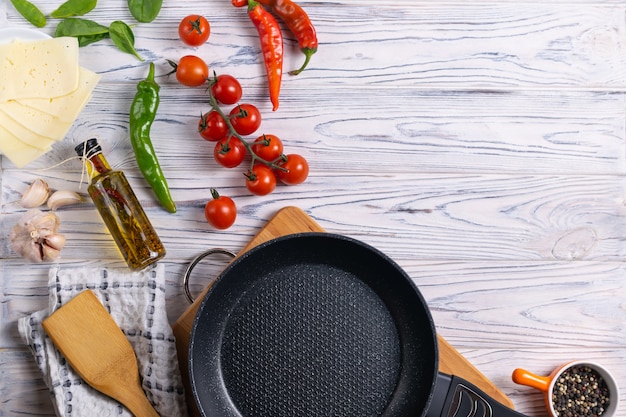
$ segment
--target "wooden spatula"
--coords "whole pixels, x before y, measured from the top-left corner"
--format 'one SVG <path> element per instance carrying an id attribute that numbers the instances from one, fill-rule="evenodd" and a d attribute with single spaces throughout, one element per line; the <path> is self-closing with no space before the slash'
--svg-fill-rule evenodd
<path id="1" fill-rule="evenodd" d="M 149 401 L 140 385 L 137 361 L 132 347 L 124 334 L 96 296 L 91 290 L 85 290 L 60 308 L 43 321 L 43 327 L 53 342 L 65 357 L 72 367 L 90 386 L 122 403 L 137 417 L 159 417 Z"/>

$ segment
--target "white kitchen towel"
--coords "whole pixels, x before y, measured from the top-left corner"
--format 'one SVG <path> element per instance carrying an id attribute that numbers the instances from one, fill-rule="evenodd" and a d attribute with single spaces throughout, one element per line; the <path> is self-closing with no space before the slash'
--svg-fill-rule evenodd
<path id="1" fill-rule="evenodd" d="M 158 264 L 139 272 L 131 272 L 125 269 L 85 268 L 64 269 L 57 266 L 49 270 L 49 308 L 19 319 L 18 330 L 23 340 L 30 348 L 48 386 L 58 417 L 84 417 L 133 416 L 130 412 L 116 401 L 98 392 L 85 383 L 70 367 L 42 328 L 41 323 L 50 314 L 84 290 L 90 289 L 95 293 L 128 338 L 136 353 L 143 388 L 158 413 L 164 417 L 182 417 L 187 415 L 183 386 L 178 366 L 174 336 L 167 317 L 165 302 L 164 267 Z"/>

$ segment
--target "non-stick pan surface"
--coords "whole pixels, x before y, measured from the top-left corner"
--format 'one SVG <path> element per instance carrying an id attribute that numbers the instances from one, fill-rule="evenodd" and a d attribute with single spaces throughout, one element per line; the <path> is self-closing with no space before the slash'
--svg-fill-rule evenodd
<path id="1" fill-rule="evenodd" d="M 326 233 L 306 233 L 278 238 L 252 249 L 231 263 L 217 279 L 203 299 L 193 325 L 190 346 L 190 376 L 193 393 L 202 416 L 330 417 L 335 416 L 422 416 L 431 398 L 438 362 L 435 328 L 426 304 L 419 291 L 402 269 L 378 250 L 353 239 Z"/>

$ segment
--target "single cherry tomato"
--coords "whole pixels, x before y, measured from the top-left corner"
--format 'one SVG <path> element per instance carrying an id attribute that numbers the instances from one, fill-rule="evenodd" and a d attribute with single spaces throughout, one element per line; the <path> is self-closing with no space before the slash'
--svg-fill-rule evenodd
<path id="1" fill-rule="evenodd" d="M 261 121 L 261 115 L 257 107 L 252 104 L 240 104 L 232 109 L 229 115 L 232 126 L 239 135 L 249 135 L 255 132 L 260 127 Z"/>
<path id="2" fill-rule="evenodd" d="M 242 88 L 238 80 L 233 76 L 226 74 L 222 74 L 214 78 L 211 88 L 212 93 L 218 102 L 227 105 L 235 104 L 242 98 Z"/>
<path id="3" fill-rule="evenodd" d="M 276 163 L 280 167 L 275 170 L 277 178 L 283 183 L 289 185 L 295 185 L 304 182 L 308 176 L 309 170 L 309 165 L 305 158 L 297 154 L 289 154 L 284 157 L 287 159 L 283 162 Z"/>
<path id="4" fill-rule="evenodd" d="M 243 7 L 248 5 L 248 4 L 247 0 L 231 0 L 231 4 L 235 7 Z"/>
<path id="5" fill-rule="evenodd" d="M 270 194 L 276 188 L 276 177 L 271 169 L 267 166 L 263 164 L 255 164 L 250 171 L 246 174 L 246 186 L 251 193 L 260 196 Z"/>
<path id="6" fill-rule="evenodd" d="M 203 139 L 210 141 L 217 141 L 227 136 L 229 129 L 223 117 L 216 111 L 213 110 L 202 115 L 198 123 L 198 131 Z"/>
<path id="7" fill-rule="evenodd" d="M 251 147 L 253 152 L 260 158 L 266 160 L 264 161 L 272 162 L 281 156 L 283 152 L 283 144 L 280 138 L 274 135 L 270 134 L 265 134 L 257 138 Z"/>
<path id="8" fill-rule="evenodd" d="M 210 25 L 206 18 L 200 15 L 194 14 L 185 17 L 179 24 L 178 31 L 180 39 L 186 44 L 192 46 L 199 46 L 203 44 L 208 40 L 210 33 Z"/>
<path id="9" fill-rule="evenodd" d="M 178 63 L 168 60 L 173 69 L 169 74 L 174 72 L 179 83 L 191 87 L 196 87 L 206 83 L 208 76 L 208 66 L 202 59 L 194 55 L 186 55 L 181 58 Z"/>
<path id="10" fill-rule="evenodd" d="M 242 163 L 246 154 L 246 150 L 245 145 L 236 137 L 232 136 L 229 138 L 225 138 L 217 142 L 214 151 L 214 158 L 219 164 L 227 168 L 232 168 L 236 167 Z"/>
<path id="11" fill-rule="evenodd" d="M 211 189 L 212 199 L 205 204 L 205 218 L 212 226 L 218 229 L 226 229 L 233 225 L 236 219 L 237 211 L 235 203 L 230 197 L 224 196 L 220 196 L 215 189 Z"/>

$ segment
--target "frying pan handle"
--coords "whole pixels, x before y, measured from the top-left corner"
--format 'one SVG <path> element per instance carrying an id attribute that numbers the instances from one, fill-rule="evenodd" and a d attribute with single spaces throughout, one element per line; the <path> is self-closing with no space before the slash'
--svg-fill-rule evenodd
<path id="1" fill-rule="evenodd" d="M 191 293 L 189 286 L 189 282 L 191 273 L 198 263 L 208 256 L 215 254 L 222 254 L 230 256 L 231 258 L 235 258 L 236 256 L 234 253 L 225 249 L 218 248 L 214 248 L 206 251 L 194 258 L 188 266 L 184 274 L 183 279 L 183 284 L 184 290 L 186 297 L 190 304 L 193 304 L 195 300 Z"/>
<path id="2" fill-rule="evenodd" d="M 432 399 L 425 417 L 525 417 L 524 415 L 513 410 L 496 401 L 474 385 L 460 377 L 439 373 L 436 381 Z"/>

